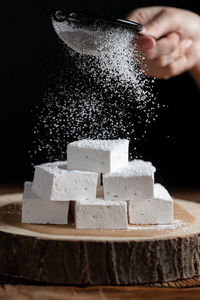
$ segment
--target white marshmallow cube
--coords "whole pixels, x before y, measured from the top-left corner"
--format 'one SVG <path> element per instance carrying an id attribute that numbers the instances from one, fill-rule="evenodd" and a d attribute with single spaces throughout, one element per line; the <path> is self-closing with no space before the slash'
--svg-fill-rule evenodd
<path id="1" fill-rule="evenodd" d="M 68 224 L 68 217 L 69 201 L 61 202 L 55 202 L 43 199 L 33 192 L 32 187 L 32 183 L 30 182 L 25 182 L 23 198 L 22 203 L 22 223 L 48 224 Z"/>
<path id="2" fill-rule="evenodd" d="M 128 166 L 120 169 L 115 172 L 103 175 L 104 197 L 105 201 L 118 200 L 120 201 L 125 200 L 132 200 L 140 198 L 143 199 L 153 199 L 154 195 L 154 175 L 155 169 L 150 162 L 146 162 L 141 160 L 134 160 L 129 162 Z"/>
<path id="3" fill-rule="evenodd" d="M 56 201 L 77 200 L 92 199 L 96 199 L 97 182 L 98 174 L 93 172 L 79 171 L 73 170 L 71 171 L 67 170 L 67 161 L 58 162 L 43 164 L 35 167 L 35 173 L 33 183 L 33 189 L 38 195 L 44 199 Z"/>
<path id="4" fill-rule="evenodd" d="M 127 140 L 117 139 L 119 140 L 81 140 L 70 143 L 67 148 L 68 168 L 70 170 L 74 170 L 93 171 L 99 173 L 106 173 L 113 172 L 120 168 L 128 165 L 128 153 L 129 141 Z"/>
<path id="5" fill-rule="evenodd" d="M 171 224 L 173 221 L 173 200 L 167 191 L 163 186 L 159 184 L 155 184 L 154 187 L 154 199 L 136 199 L 129 201 L 128 205 L 129 219 L 129 223 L 134 224 Z"/>
<path id="6" fill-rule="evenodd" d="M 128 227 L 127 207 L 127 203 L 122 201 L 106 201 L 102 199 L 97 198 L 96 200 L 90 201 L 77 201 L 75 205 L 75 220 L 76 228 L 81 229 L 127 229 Z"/>

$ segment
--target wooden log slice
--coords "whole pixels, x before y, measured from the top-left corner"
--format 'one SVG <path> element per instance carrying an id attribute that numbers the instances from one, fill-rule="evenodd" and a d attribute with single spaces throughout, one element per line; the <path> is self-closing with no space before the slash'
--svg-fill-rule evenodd
<path id="1" fill-rule="evenodd" d="M 153 225 L 137 226 L 131 225 L 128 230 L 81 230 L 75 229 L 73 224 L 62 226 L 21 224 L 21 194 L 0 196 L 0 276 L 4 276 L 19 279 L 26 281 L 54 284 L 83 285 L 128 285 L 171 281 L 179 279 L 184 279 L 200 275 L 200 253 L 199 249 L 200 239 L 200 204 L 188 201 L 175 200 L 174 207 L 175 224 L 165 226 Z"/>

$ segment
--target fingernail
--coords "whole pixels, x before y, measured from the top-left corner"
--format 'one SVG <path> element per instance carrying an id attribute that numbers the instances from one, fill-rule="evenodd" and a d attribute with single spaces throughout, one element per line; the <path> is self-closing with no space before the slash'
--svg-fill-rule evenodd
<path id="1" fill-rule="evenodd" d="M 153 46 L 153 41 L 151 39 L 144 37 L 142 39 L 141 37 L 139 44 L 141 48 L 145 49 L 149 49 L 153 48 L 154 44 Z"/>
<path id="2" fill-rule="evenodd" d="M 182 47 L 185 49 L 189 48 L 191 45 L 193 41 L 190 39 L 186 39 L 182 41 Z"/>

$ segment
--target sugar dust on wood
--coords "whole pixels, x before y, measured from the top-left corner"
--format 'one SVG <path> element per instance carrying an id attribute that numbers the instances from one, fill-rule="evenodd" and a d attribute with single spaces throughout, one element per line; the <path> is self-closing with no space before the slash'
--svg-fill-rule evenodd
<path id="1" fill-rule="evenodd" d="M 154 80 L 145 77 L 142 71 L 138 66 L 138 61 L 144 64 L 143 58 L 132 44 L 133 36 L 133 32 L 119 28 L 108 28 L 106 32 L 106 37 L 102 38 L 102 32 L 100 29 L 99 34 L 98 55 L 89 55 L 77 53 L 63 44 L 62 55 L 61 61 L 57 61 L 57 72 L 50 73 L 50 78 L 45 93 L 42 105 L 37 109 L 36 116 L 37 120 L 34 130 L 34 139 L 31 154 L 33 163 L 38 163 L 38 157 L 43 161 L 62 160 L 66 158 L 66 146 L 70 141 L 89 138 L 92 139 L 109 139 L 126 138 L 130 140 L 130 158 L 135 157 L 139 157 L 138 151 L 138 147 L 147 136 L 150 123 L 156 119 L 159 106 L 155 98 L 153 91 L 153 86 Z"/>

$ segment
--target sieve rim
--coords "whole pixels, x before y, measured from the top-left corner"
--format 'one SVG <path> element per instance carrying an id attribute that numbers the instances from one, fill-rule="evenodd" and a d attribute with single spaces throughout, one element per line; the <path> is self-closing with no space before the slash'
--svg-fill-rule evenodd
<path id="1" fill-rule="evenodd" d="M 60 22 L 64 22 L 65 20 L 76 21 L 88 21 L 92 22 L 92 21 L 96 22 L 107 23 L 124 27 L 134 30 L 135 32 L 139 32 L 142 30 L 143 26 L 139 23 L 111 16 L 107 16 L 103 14 L 98 14 L 87 12 L 73 10 L 65 9 L 61 8 L 63 9 L 52 9 L 49 11 L 51 16 L 55 21 Z M 60 14 L 59 18 L 58 16 L 59 12 Z"/>

